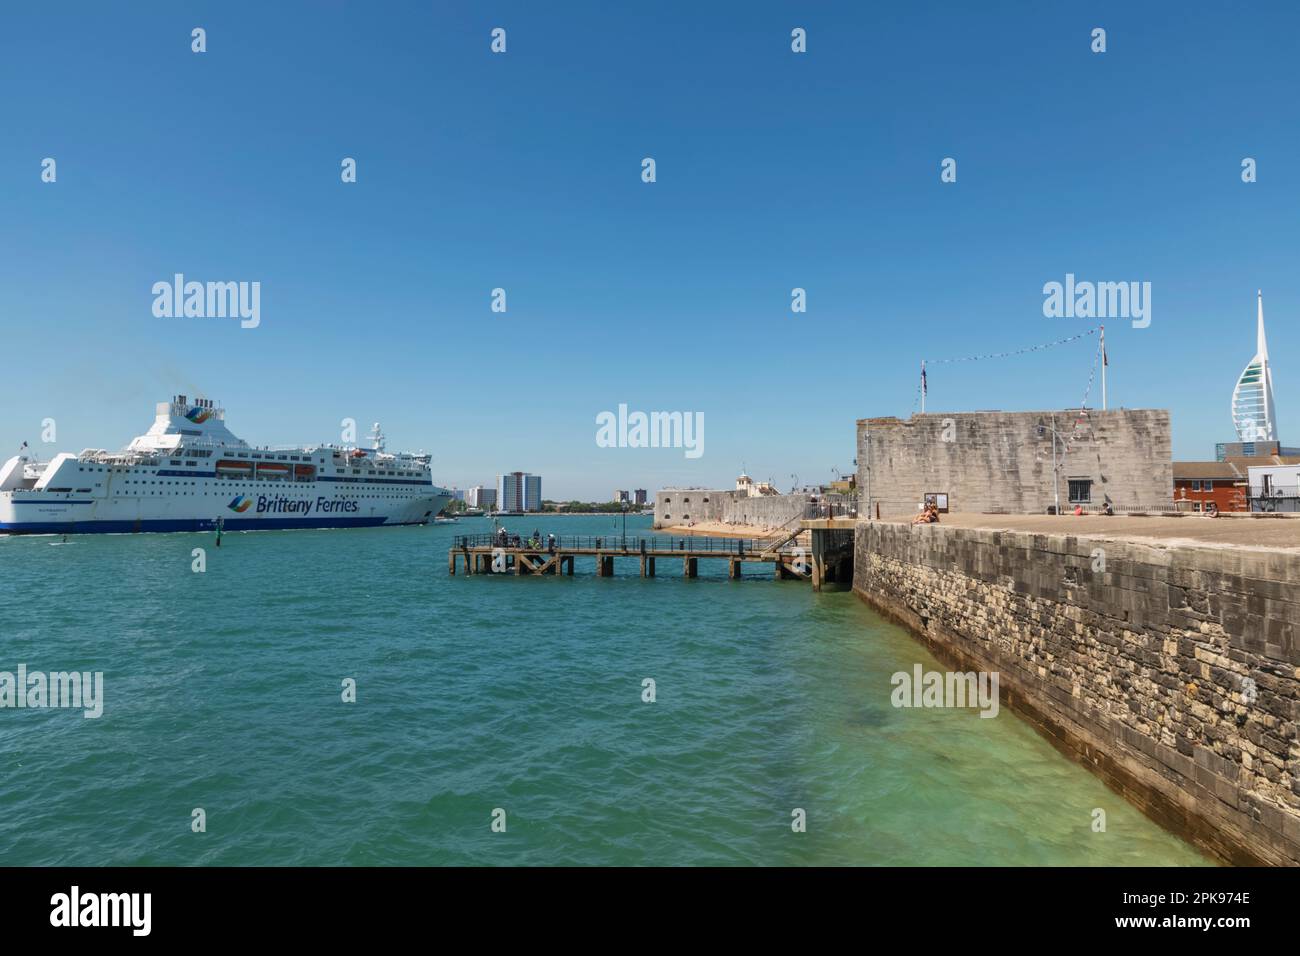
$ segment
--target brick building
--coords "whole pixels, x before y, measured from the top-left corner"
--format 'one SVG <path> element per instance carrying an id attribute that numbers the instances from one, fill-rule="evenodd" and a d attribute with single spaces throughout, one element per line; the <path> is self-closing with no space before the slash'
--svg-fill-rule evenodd
<path id="1" fill-rule="evenodd" d="M 1247 511 L 1247 484 L 1245 471 L 1228 461 L 1175 461 L 1173 465 L 1174 503 L 1182 509 L 1198 513 L 1206 511 L 1210 503 L 1214 504 L 1220 512 Z"/>

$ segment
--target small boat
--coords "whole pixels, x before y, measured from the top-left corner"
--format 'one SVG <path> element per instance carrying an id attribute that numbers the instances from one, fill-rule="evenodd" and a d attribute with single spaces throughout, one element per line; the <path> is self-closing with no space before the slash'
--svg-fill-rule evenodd
<path id="1" fill-rule="evenodd" d="M 434 524 L 457 524 L 459 519 L 440 516 L 433 518 Z"/>

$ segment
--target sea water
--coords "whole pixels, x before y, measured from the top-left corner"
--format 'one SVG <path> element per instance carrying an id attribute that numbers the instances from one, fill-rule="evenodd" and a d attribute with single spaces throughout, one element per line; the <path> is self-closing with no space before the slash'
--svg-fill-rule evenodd
<path id="1" fill-rule="evenodd" d="M 943 668 L 905 630 L 886 622 L 849 592 L 814 594 L 804 581 L 775 582 L 767 565 L 749 565 L 742 580 L 729 581 L 724 561 L 700 561 L 700 578 L 684 579 L 679 562 L 659 559 L 657 579 L 639 579 L 637 558 L 618 559 L 612 579 L 594 576 L 594 558 L 580 558 L 574 577 L 449 576 L 446 552 L 454 534 L 489 531 L 483 518 L 452 525 L 379 529 L 226 533 L 219 549 L 212 534 L 0 537 L 0 575 L 5 592 L 0 671 L 103 672 L 102 714 L 94 720 L 71 708 L 0 708 L 0 846 L 5 864 L 304 865 L 372 864 L 833 865 L 1205 864 L 1205 856 L 1148 820 L 1081 767 L 1064 758 L 1006 707 L 987 720 L 974 709 L 898 708 L 891 705 L 891 674 Z M 512 533 L 618 535 L 619 517 L 507 518 Z M 640 517 L 627 520 L 629 533 L 648 527 Z"/>

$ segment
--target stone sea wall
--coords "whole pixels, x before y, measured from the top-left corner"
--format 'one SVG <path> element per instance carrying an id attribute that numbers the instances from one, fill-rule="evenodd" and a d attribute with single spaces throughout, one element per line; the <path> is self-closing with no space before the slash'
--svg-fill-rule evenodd
<path id="1" fill-rule="evenodd" d="M 683 489 L 660 491 L 656 495 L 654 528 L 684 525 L 705 521 L 718 521 L 736 524 L 779 527 L 797 518 L 813 516 L 817 509 L 811 494 L 792 494 L 749 497 L 734 491 L 722 490 Z M 857 505 L 853 496 L 830 494 L 817 496 L 817 503 L 836 505 L 837 514 Z"/>
<path id="2" fill-rule="evenodd" d="M 909 626 L 940 656 L 961 670 L 998 671 L 1003 702 L 1157 821 L 1192 840 L 1225 862 L 1300 865 L 1300 679 L 1300 554 L 1278 551 L 1146 544 L 1064 536 L 860 520 L 855 529 L 854 590 L 869 603 Z"/>

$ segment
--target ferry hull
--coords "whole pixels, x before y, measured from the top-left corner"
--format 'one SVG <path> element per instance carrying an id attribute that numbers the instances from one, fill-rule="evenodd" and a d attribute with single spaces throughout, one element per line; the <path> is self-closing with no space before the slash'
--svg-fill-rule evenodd
<path id="1" fill-rule="evenodd" d="M 425 525 L 450 501 L 450 495 L 443 493 L 429 497 L 406 501 L 395 507 L 387 503 L 369 507 L 363 498 L 359 504 L 370 513 L 362 515 L 326 513 L 301 517 L 269 513 L 248 515 L 235 514 L 207 516 L 124 514 L 146 510 L 130 507 L 133 502 L 96 500 L 0 501 L 0 534 L 60 534 L 212 532 L 220 519 L 224 531 L 317 529 Z"/>

